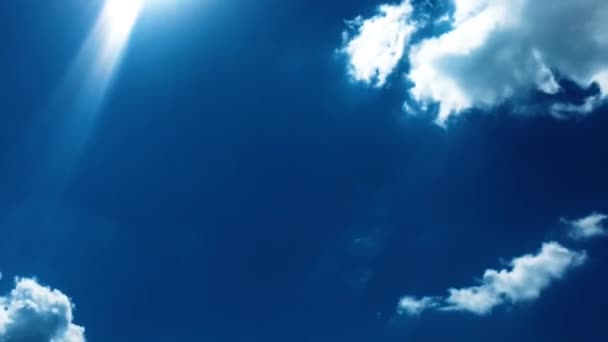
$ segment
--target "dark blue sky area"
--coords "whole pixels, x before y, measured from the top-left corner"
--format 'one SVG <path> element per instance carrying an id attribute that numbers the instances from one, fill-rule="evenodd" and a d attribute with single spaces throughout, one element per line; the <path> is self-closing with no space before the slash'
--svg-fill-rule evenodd
<path id="1" fill-rule="evenodd" d="M 76 304 L 76 322 L 86 327 L 88 341 L 202 341 L 217 342 L 354 341 L 601 341 L 604 336 L 608 256 L 600 239 L 583 246 L 590 254 L 590 262 L 550 288 L 536 302 L 499 309 L 489 317 L 436 312 L 416 318 L 396 317 L 395 308 L 400 297 L 408 293 L 443 295 L 447 286 L 466 286 L 486 268 L 500 266 L 498 261 L 537 250 L 543 240 L 567 241 L 560 217 L 575 218 L 608 210 L 608 163 L 603 151 L 607 149 L 608 110 L 603 106 L 595 114 L 571 120 L 558 120 L 542 115 L 527 117 L 498 112 L 463 115 L 446 129 L 436 126 L 430 117 L 409 117 L 400 110 L 407 89 L 397 72 L 386 89 L 371 88 L 349 81 L 343 56 L 337 54 L 345 19 L 374 11 L 377 1 L 213 1 L 171 14 L 142 16 L 133 33 L 125 58 L 85 145 L 66 177 L 47 167 L 47 140 L 55 136 L 56 123 L 71 116 L 50 102 L 98 14 L 99 6 L 72 1 L 20 0 L 0 3 L 0 190 L 0 267 L 3 290 L 9 290 L 13 276 L 32 276 L 67 293 Z"/>

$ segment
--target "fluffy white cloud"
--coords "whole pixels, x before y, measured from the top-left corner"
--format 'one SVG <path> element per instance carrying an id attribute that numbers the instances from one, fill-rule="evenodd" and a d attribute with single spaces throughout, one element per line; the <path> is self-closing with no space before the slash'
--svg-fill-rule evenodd
<path id="1" fill-rule="evenodd" d="M 600 89 L 599 94 L 589 97 L 583 104 L 557 103 L 546 110 L 557 117 L 589 113 L 605 102 L 608 92 L 608 37 L 608 2 L 593 0 L 556 0 L 549 3 L 531 0 L 452 0 L 455 11 L 442 19 L 450 22 L 451 28 L 439 36 L 425 38 L 410 47 L 406 59 L 410 62 L 407 76 L 413 85 L 410 91 L 411 97 L 424 110 L 429 103 L 439 104 L 438 124 L 444 124 L 448 118 L 471 108 L 490 109 L 509 100 L 521 100 L 538 91 L 553 95 L 560 91 L 559 78 L 566 78 L 584 87 L 596 83 Z M 342 52 L 349 56 L 351 76 L 356 80 L 377 86 L 384 85 L 387 77 L 395 68 L 406 53 L 410 37 L 421 27 L 429 24 L 423 20 L 419 21 L 412 19 L 413 10 L 409 0 L 397 5 L 381 5 L 377 15 L 365 20 L 360 17 L 348 22 L 355 34 L 351 37 L 347 34 Z"/>
<path id="2" fill-rule="evenodd" d="M 582 265 L 586 259 L 586 254 L 572 251 L 555 242 L 543 244 L 540 252 L 535 255 L 530 254 L 519 257 L 512 260 L 510 270 L 503 269 L 498 271 L 492 269 L 486 270 L 480 286 L 462 289 L 450 289 L 450 295 L 446 300 L 449 309 L 464 310 L 480 314 L 491 312 L 492 308 L 507 301 L 512 303 L 536 299 L 545 288 L 554 280 L 561 278 L 565 272 L 574 267 Z"/>
<path id="3" fill-rule="evenodd" d="M 68 297 L 59 291 L 40 285 L 35 279 L 19 278 L 15 282 L 15 287 L 7 297 L 0 297 L 0 341 L 5 342 L 85 342 L 84 328 L 73 324 L 73 305 Z"/>
<path id="4" fill-rule="evenodd" d="M 603 236 L 608 234 L 603 224 L 606 219 L 608 219 L 607 215 L 595 213 L 588 216 L 574 221 L 562 220 L 565 223 L 569 225 L 570 230 L 569 235 L 572 239 L 579 240 L 589 239 L 594 237 Z"/>
<path id="5" fill-rule="evenodd" d="M 400 5 L 380 5 L 378 14 L 372 18 L 366 19 L 359 17 L 347 22 L 355 34 L 352 38 L 345 32 L 345 45 L 341 51 L 349 57 L 350 65 L 350 74 L 355 80 L 378 86 L 384 85 L 387 78 L 392 72 L 402 58 L 410 37 L 416 28 L 409 22 L 413 9 L 409 0 L 404 0 Z"/>
<path id="6" fill-rule="evenodd" d="M 452 30 L 438 37 L 427 39 L 412 47 L 409 57 L 411 66 L 408 76 L 415 85 L 410 94 L 417 100 L 423 102 L 437 102 L 440 106 L 438 122 L 443 123 L 452 115 L 473 107 L 488 108 L 499 104 L 508 99 L 525 96 L 533 90 L 554 94 L 560 90 L 553 71 L 585 87 L 597 81 L 604 96 L 608 93 L 608 59 L 608 39 L 605 33 L 608 29 L 608 2 L 592 0 L 571 1 L 567 0 L 557 0 L 547 4 L 543 2 L 530 0 L 454 0 L 455 10 Z"/>
<path id="7" fill-rule="evenodd" d="M 533 300 L 539 297 L 541 291 L 547 287 L 555 280 L 562 278 L 567 271 L 584 263 L 587 257 L 585 252 L 578 252 L 570 250 L 555 242 L 550 242 L 542 245 L 541 250 L 536 254 L 529 254 L 513 259 L 510 263 L 510 269 L 495 270 L 491 269 L 486 270 L 479 285 L 465 288 L 451 288 L 447 297 L 441 298 L 424 297 L 420 302 L 407 296 L 400 301 L 405 303 L 405 309 L 399 312 L 416 315 L 429 308 L 434 308 L 444 311 L 465 311 L 480 315 L 489 314 L 497 305 Z"/>
<path id="8" fill-rule="evenodd" d="M 411 67 L 408 76 L 414 84 L 411 94 L 419 102 L 439 102 L 440 109 L 437 121 L 442 124 L 452 115 L 473 107 L 490 108 L 512 98 L 523 97 L 536 90 L 551 94 L 560 91 L 554 71 L 584 87 L 597 82 L 604 97 L 608 94 L 608 38 L 608 2 L 593 0 L 556 0 L 548 4 L 542 1 L 524 0 L 454 0 L 455 9 L 451 30 L 440 36 L 423 40 L 411 48 L 409 59 Z"/>

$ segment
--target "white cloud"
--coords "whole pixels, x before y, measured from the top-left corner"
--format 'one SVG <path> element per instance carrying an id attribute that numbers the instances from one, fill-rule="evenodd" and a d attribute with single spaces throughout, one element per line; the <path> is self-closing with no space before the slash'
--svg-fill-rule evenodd
<path id="1" fill-rule="evenodd" d="M 569 235 L 572 239 L 579 240 L 589 239 L 595 237 L 602 236 L 606 236 L 608 233 L 605 228 L 603 224 L 606 219 L 608 219 L 607 215 L 595 213 L 588 216 L 574 221 L 562 220 L 562 221 L 570 226 Z"/>
<path id="2" fill-rule="evenodd" d="M 419 315 L 424 311 L 430 308 L 437 307 L 439 304 L 437 298 L 428 297 L 424 297 L 420 299 L 413 297 L 409 297 L 407 296 L 402 298 L 399 302 L 398 307 L 398 312 L 403 314 L 414 315 Z"/>
<path id="3" fill-rule="evenodd" d="M 586 259 L 586 254 L 572 251 L 555 242 L 543 244 L 540 252 L 535 255 L 529 254 L 512 260 L 510 270 L 503 269 L 498 271 L 492 269 L 486 270 L 480 286 L 462 289 L 450 289 L 450 295 L 446 300 L 450 309 L 465 310 L 480 314 L 491 312 L 492 308 L 507 301 L 514 303 L 536 299 L 540 294 L 553 280 L 560 279 L 567 270 L 583 264 Z"/>
<path id="4" fill-rule="evenodd" d="M 439 36 L 423 39 L 410 47 L 406 59 L 410 62 L 407 76 L 413 85 L 410 91 L 411 97 L 424 110 L 432 103 L 439 103 L 438 124 L 444 124 L 448 118 L 471 108 L 490 109 L 509 100 L 521 101 L 536 91 L 553 94 L 560 91 L 559 78 L 567 78 L 584 88 L 596 82 L 600 90 L 598 95 L 588 98 L 584 104 L 557 103 L 546 110 L 557 117 L 590 113 L 602 104 L 608 95 L 608 34 L 608 2 L 593 0 L 555 0 L 549 5 L 543 1 L 525 0 L 453 0 L 455 12 L 440 18 L 451 25 L 451 29 Z M 345 34 L 345 46 L 340 50 L 350 58 L 350 74 L 355 80 L 382 87 L 408 49 L 409 38 L 426 23 L 412 19 L 413 8 L 409 0 L 405 0 L 399 5 L 381 5 L 377 15 L 368 19 L 358 18 L 348 22 L 355 34 Z"/>
<path id="5" fill-rule="evenodd" d="M 356 33 L 352 38 L 345 31 L 345 45 L 341 51 L 349 57 L 350 65 L 350 74 L 355 80 L 378 86 L 384 85 L 387 79 L 402 58 L 411 35 L 415 31 L 415 27 L 410 21 L 413 9 L 409 0 L 404 0 L 400 5 L 380 5 L 377 16 L 367 19 L 360 17 L 347 22 Z"/>
<path id="6" fill-rule="evenodd" d="M 15 287 L 7 297 L 0 297 L 0 342 L 30 342 L 34 341 L 47 342 L 85 342 L 84 328 L 73 324 L 73 305 L 68 297 L 59 291 L 40 285 L 36 280 L 25 278 L 17 278 L 15 282 Z"/>
<path id="7" fill-rule="evenodd" d="M 570 250 L 555 242 L 550 242 L 542 245 L 541 250 L 536 254 L 529 254 L 513 259 L 510 263 L 510 269 L 495 270 L 491 269 L 486 270 L 479 285 L 465 288 L 451 288 L 447 297 L 420 302 L 407 297 L 403 298 L 399 304 L 405 300 L 406 307 L 412 307 L 412 310 L 404 310 L 399 312 L 410 314 L 419 314 L 426 309 L 433 308 L 444 311 L 465 311 L 480 315 L 488 314 L 498 305 L 528 301 L 538 298 L 541 292 L 555 280 L 562 278 L 567 271 L 584 263 L 587 257 L 585 252 L 578 252 Z"/>
<path id="8" fill-rule="evenodd" d="M 447 311 L 455 310 L 464 311 L 468 311 L 476 314 L 483 315 L 491 312 L 493 308 L 503 302 L 499 295 L 493 291 L 492 287 L 486 286 L 477 286 L 463 289 L 449 289 L 449 295 L 445 300 L 447 304 L 443 309 Z"/>
<path id="9" fill-rule="evenodd" d="M 594 82 L 598 83 L 604 97 L 608 94 L 608 40 L 608 19 L 608 2 L 592 0 L 556 0 L 548 4 L 542 1 L 524 0 L 454 0 L 455 10 L 452 21 L 453 29 L 438 37 L 428 38 L 413 46 L 409 55 L 411 69 L 408 76 L 414 84 L 410 94 L 419 102 L 439 102 L 440 110 L 437 121 L 442 124 L 452 115 L 473 107 L 490 108 L 512 98 L 524 97 L 534 90 L 552 94 L 559 90 L 554 71 L 584 87 Z"/>

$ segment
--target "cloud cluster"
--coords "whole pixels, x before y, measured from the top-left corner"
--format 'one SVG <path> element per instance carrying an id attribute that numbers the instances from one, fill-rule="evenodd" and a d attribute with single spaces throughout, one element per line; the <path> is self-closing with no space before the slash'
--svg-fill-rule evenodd
<path id="1" fill-rule="evenodd" d="M 349 56 L 350 64 L 350 74 L 355 80 L 378 86 L 384 85 L 387 78 L 392 72 L 402 58 L 411 35 L 416 27 L 410 23 L 409 19 L 413 10 L 409 0 L 405 0 L 399 5 L 383 5 L 379 7 L 379 13 L 372 18 L 363 20 L 362 16 L 346 22 L 355 33 L 352 37 L 347 31 L 344 36 L 347 42 L 341 51 Z"/>
<path id="2" fill-rule="evenodd" d="M 586 217 L 576 220 L 571 221 L 563 219 L 561 221 L 569 226 L 569 235 L 572 239 L 577 240 L 585 240 L 596 237 L 602 236 L 606 236 L 608 233 L 606 229 L 603 224 L 608 218 L 607 215 L 596 213 L 594 213 Z"/>
<path id="3" fill-rule="evenodd" d="M 40 285 L 35 279 L 17 278 L 15 282 L 15 288 L 5 297 L 0 297 L 0 341 L 5 342 L 85 342 L 84 328 L 73 323 L 73 305 L 68 297 L 59 291 Z"/>
<path id="4" fill-rule="evenodd" d="M 413 84 L 410 93 L 413 100 L 423 108 L 428 104 L 437 103 L 439 107 L 437 122 L 443 125 L 449 117 L 471 108 L 482 108 L 489 109 L 510 100 L 522 99 L 537 91 L 549 94 L 557 94 L 561 89 L 558 81 L 564 77 L 585 88 L 596 82 L 601 92 L 588 100 L 582 105 L 563 103 L 547 110 L 556 115 L 583 114 L 593 111 L 608 95 L 608 39 L 608 19 L 608 2 L 593 0 L 556 0 L 549 3 L 531 0 L 453 0 L 454 12 L 450 14 L 450 29 L 445 33 L 423 39 L 409 48 L 407 77 Z M 351 66 L 356 70 L 358 65 L 373 65 L 378 62 L 374 53 L 353 55 L 359 50 L 344 49 L 351 55 Z M 391 39 L 395 34 L 383 34 L 379 29 L 376 35 L 366 35 L 366 46 L 383 46 L 381 41 Z M 378 21 L 374 18 L 360 21 L 364 25 Z M 412 18 L 400 17 L 401 22 L 415 22 Z M 420 21 L 415 24 L 415 30 L 427 25 Z M 393 47 L 392 50 L 400 51 L 406 47 Z M 412 11 L 406 11 L 402 15 L 411 15 Z M 354 78 L 365 80 L 365 76 Z M 347 46 L 353 45 L 354 39 Z"/>
<path id="5" fill-rule="evenodd" d="M 563 277 L 566 272 L 585 263 L 587 258 L 585 252 L 579 252 L 570 250 L 556 242 L 544 243 L 538 254 L 529 254 L 515 258 L 510 263 L 510 269 L 495 270 L 491 269 L 486 270 L 479 284 L 474 286 L 462 288 L 449 288 L 447 297 L 425 297 L 418 299 L 411 297 L 403 297 L 398 306 L 398 312 L 402 314 L 417 315 L 428 309 L 434 309 L 444 311 L 464 311 L 479 315 L 489 314 L 496 307 L 503 304 L 509 304 L 533 300 L 539 297 L 541 292 L 554 281 Z"/>

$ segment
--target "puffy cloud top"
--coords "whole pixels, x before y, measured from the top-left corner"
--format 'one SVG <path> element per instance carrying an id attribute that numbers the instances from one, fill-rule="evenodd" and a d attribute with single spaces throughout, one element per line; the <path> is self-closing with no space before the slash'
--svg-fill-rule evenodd
<path id="1" fill-rule="evenodd" d="M 17 278 L 15 287 L 7 297 L 0 297 L 0 341 L 5 342 L 85 342 L 84 328 L 73 324 L 73 305 L 68 297 L 61 292 L 41 285 L 35 280 L 24 278 Z"/>

